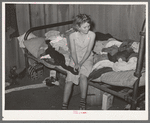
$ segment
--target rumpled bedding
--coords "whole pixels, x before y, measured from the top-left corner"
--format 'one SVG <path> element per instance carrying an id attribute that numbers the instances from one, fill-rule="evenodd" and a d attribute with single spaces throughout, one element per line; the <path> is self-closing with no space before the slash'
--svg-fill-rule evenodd
<path id="1" fill-rule="evenodd" d="M 110 38 L 112 39 L 108 39 L 109 41 L 102 50 L 101 54 L 97 54 L 99 55 L 99 59 L 97 60 L 96 61 L 94 65 L 92 70 L 101 68 L 106 67 L 111 67 L 114 71 L 118 72 L 118 71 L 135 70 L 137 61 L 137 53 L 135 53 L 134 50 L 137 52 L 138 47 L 138 43 L 136 42 L 129 42 L 131 41 L 126 42 L 122 42 L 115 40 L 117 39 Z M 128 59 L 126 59 L 126 61 L 121 57 L 115 62 L 111 61 L 108 56 L 108 53 L 113 57 L 115 54 L 119 52 L 119 50 L 127 52 L 129 47 L 131 49 L 133 49 L 133 51 L 129 52 Z M 104 57 L 101 56 L 105 56 L 105 60 Z M 96 55 L 95 59 L 97 57 Z M 133 43 L 133 47 L 132 45 Z"/>
<path id="2" fill-rule="evenodd" d="M 93 78 L 92 75 L 93 77 L 96 73 L 96 77 L 100 77 L 102 75 L 102 70 L 105 70 L 102 68 L 110 68 L 115 72 L 120 72 L 134 70 L 136 69 L 137 59 L 138 54 L 137 54 L 139 47 L 139 43 L 132 40 L 128 40 L 122 41 L 122 42 L 116 39 L 112 38 L 108 39 L 106 42 L 102 42 L 106 44 L 104 45 L 106 46 L 102 45 L 101 44 L 102 48 L 100 46 L 101 51 L 97 52 L 100 54 L 95 54 L 96 56 L 94 58 L 94 66 L 93 66 L 91 74 L 89 75 L 89 79 Z M 109 57 L 110 54 L 112 57 L 118 53 L 119 52 L 123 52 L 121 51 L 128 52 L 128 54 L 126 54 L 126 58 L 122 58 L 125 56 L 118 58 L 115 62 L 110 60 Z M 101 71 L 99 74 L 98 76 L 98 71 Z M 100 44 L 100 41 L 97 42 Z M 98 50 L 97 48 L 96 51 Z"/>
<path id="3" fill-rule="evenodd" d="M 118 60 L 118 62 L 115 62 L 112 68 L 113 70 L 113 71 L 117 72 L 122 71 L 135 70 L 136 69 L 137 57 L 134 57 L 130 58 L 128 62 L 126 62 L 121 59 Z"/>

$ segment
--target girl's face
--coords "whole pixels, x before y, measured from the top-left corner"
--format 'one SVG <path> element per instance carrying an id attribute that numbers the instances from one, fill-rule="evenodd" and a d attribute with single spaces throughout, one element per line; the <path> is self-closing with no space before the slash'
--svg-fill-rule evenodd
<path id="1" fill-rule="evenodd" d="M 84 34 L 87 34 L 90 28 L 90 24 L 86 22 L 80 25 L 82 26 L 79 27 L 79 31 Z"/>

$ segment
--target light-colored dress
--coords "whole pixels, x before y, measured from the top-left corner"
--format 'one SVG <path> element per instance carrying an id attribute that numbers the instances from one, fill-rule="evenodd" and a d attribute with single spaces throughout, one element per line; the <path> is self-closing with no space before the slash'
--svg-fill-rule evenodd
<path id="1" fill-rule="evenodd" d="M 67 73 L 66 82 L 72 81 L 73 83 L 77 85 L 79 84 L 79 80 L 80 74 L 82 74 L 86 76 L 87 77 L 88 77 L 92 69 L 93 65 L 93 53 L 91 52 L 90 56 L 88 58 L 83 64 L 81 67 L 80 72 L 78 75 L 75 75 L 68 71 Z M 73 38 L 75 42 L 75 46 L 77 55 L 78 62 L 80 62 L 84 56 L 87 50 L 90 40 L 89 33 L 90 35 L 91 31 L 89 31 L 86 38 L 85 37 L 84 41 L 81 41 L 78 36 L 79 34 L 79 32 L 74 32 L 75 34 Z M 69 65 L 73 67 L 75 65 L 72 58 L 71 60 L 70 58 L 70 62 Z"/>

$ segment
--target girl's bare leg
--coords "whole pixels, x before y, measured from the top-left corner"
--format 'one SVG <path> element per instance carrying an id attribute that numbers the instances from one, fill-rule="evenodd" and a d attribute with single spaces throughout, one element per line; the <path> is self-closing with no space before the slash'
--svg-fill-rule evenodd
<path id="1" fill-rule="evenodd" d="M 81 74 L 80 77 L 80 87 L 81 95 L 80 106 L 80 110 L 85 110 L 86 106 L 86 102 L 87 88 L 87 84 L 88 86 L 87 81 L 87 77 L 86 76 Z"/>
<path id="2" fill-rule="evenodd" d="M 64 94 L 62 108 L 63 110 L 67 110 L 68 106 L 68 102 L 72 91 L 73 83 L 74 82 L 67 82 L 65 83 Z"/>

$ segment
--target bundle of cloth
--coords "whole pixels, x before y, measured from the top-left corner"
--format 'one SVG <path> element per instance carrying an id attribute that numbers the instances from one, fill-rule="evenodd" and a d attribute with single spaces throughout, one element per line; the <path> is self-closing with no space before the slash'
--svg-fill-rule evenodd
<path id="1" fill-rule="evenodd" d="M 126 40 L 122 41 L 122 42 L 117 40 L 113 38 L 111 38 L 107 41 L 109 41 L 102 50 L 101 53 L 96 56 L 98 58 L 92 70 L 97 69 L 104 67 L 110 67 L 114 70 L 112 71 L 120 71 L 135 70 L 137 61 L 138 51 L 139 47 L 139 43 L 132 40 Z"/>

